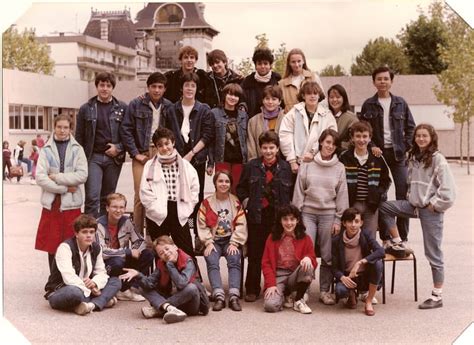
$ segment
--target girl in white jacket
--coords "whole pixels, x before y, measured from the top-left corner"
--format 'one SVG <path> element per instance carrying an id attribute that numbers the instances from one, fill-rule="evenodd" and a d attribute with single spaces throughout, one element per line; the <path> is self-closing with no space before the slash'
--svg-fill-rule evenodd
<path id="1" fill-rule="evenodd" d="M 419 305 L 419 309 L 429 309 L 442 307 L 442 289 L 444 281 L 444 269 L 443 254 L 441 246 L 443 231 L 443 222 L 444 212 L 453 205 L 456 196 L 454 178 L 445 157 L 438 150 L 438 136 L 432 125 L 426 124 L 420 124 L 415 129 L 413 144 L 408 160 L 408 185 L 407 200 L 396 200 L 383 203 L 380 208 L 380 219 L 383 226 L 381 231 L 389 231 L 393 242 L 393 246 L 402 246 L 395 220 L 396 216 L 419 218 L 421 223 L 425 255 L 429 262 L 431 267 L 434 288 L 429 298 Z"/>
<path id="2" fill-rule="evenodd" d="M 175 149 L 175 135 L 167 128 L 159 127 L 153 135 L 152 140 L 157 150 L 157 154 L 145 164 L 140 187 L 140 199 L 146 211 L 146 228 L 152 240 L 164 235 L 171 236 L 176 245 L 190 256 L 194 257 L 194 253 L 188 220 L 198 202 L 199 188 L 199 181 L 197 172 L 190 162 L 182 158 Z"/>

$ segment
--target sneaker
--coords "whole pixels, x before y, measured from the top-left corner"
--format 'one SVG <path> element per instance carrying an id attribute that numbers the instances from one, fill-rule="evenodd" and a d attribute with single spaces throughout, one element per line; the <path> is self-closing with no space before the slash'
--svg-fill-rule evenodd
<path id="1" fill-rule="evenodd" d="M 147 300 L 141 295 L 137 293 L 133 292 L 129 289 L 124 291 L 119 291 L 116 295 L 117 299 L 123 301 L 130 301 L 139 302 Z"/>
<path id="2" fill-rule="evenodd" d="M 401 246 L 402 247 L 404 248 L 407 256 L 409 256 L 409 255 L 414 253 L 413 249 L 410 247 L 407 241 L 402 241 Z"/>
<path id="3" fill-rule="evenodd" d="M 365 303 L 366 299 L 368 295 L 368 292 L 362 292 L 360 295 L 359 300 Z M 378 301 L 375 296 L 372 299 L 372 304 L 374 305 L 378 304 Z"/>
<path id="4" fill-rule="evenodd" d="M 437 300 L 431 299 L 433 298 L 429 298 L 417 307 L 420 309 L 430 309 L 439 308 L 443 307 L 443 304 L 442 299 Z"/>
<path id="5" fill-rule="evenodd" d="M 166 310 L 166 312 L 163 317 L 163 320 L 167 323 L 174 323 L 184 321 L 187 315 L 184 312 L 177 308 L 171 305 L 169 305 Z"/>
<path id="6" fill-rule="evenodd" d="M 283 302 L 283 307 L 288 308 L 293 308 L 294 306 L 294 295 L 292 292 L 292 294 L 285 296 L 284 303 Z"/>
<path id="7" fill-rule="evenodd" d="M 393 244 L 387 248 L 385 250 L 386 253 L 392 255 L 397 258 L 405 258 L 407 255 L 407 253 L 405 249 L 401 244 L 402 243 L 395 243 Z"/>
<path id="8" fill-rule="evenodd" d="M 91 313 L 94 309 L 95 308 L 95 304 L 91 302 L 82 302 L 74 308 L 74 312 L 79 315 L 85 315 Z"/>
<path id="9" fill-rule="evenodd" d="M 392 241 L 390 240 L 383 240 L 383 244 L 382 245 L 384 249 L 385 249 L 389 248 L 392 244 Z"/>
<path id="10" fill-rule="evenodd" d="M 106 303 L 105 308 L 112 308 L 117 303 L 117 299 L 115 296 L 113 297 Z"/>
<path id="11" fill-rule="evenodd" d="M 146 306 L 141 308 L 143 316 L 147 319 L 154 318 L 159 316 L 160 312 L 152 306 Z"/>
<path id="12" fill-rule="evenodd" d="M 321 292 L 320 294 L 319 301 L 326 305 L 334 305 L 335 303 L 335 301 L 331 294 L 328 292 Z"/>
<path id="13" fill-rule="evenodd" d="M 305 299 L 301 299 L 295 302 L 294 303 L 293 309 L 303 314 L 311 314 L 312 312 L 312 311 L 308 306 L 304 300 Z"/>

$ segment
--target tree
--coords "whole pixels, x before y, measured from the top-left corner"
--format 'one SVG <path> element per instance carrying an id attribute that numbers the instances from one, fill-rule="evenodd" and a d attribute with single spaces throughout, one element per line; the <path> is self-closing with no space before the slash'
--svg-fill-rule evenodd
<path id="1" fill-rule="evenodd" d="M 35 30 L 33 29 L 25 29 L 23 33 L 19 33 L 15 26 L 12 26 L 3 33 L 3 53 L 2 60 L 3 68 L 12 69 L 17 69 L 23 71 L 53 75 L 54 63 L 50 58 L 47 45 L 39 43 L 36 39 Z"/>
<path id="2" fill-rule="evenodd" d="M 370 40 L 363 49 L 362 53 L 356 57 L 356 62 L 351 65 L 351 75 L 371 75 L 372 71 L 377 67 L 387 65 L 397 74 L 404 74 L 408 73 L 408 61 L 401 48 L 401 45 L 394 40 L 382 37 L 379 37 L 374 40 Z"/>
<path id="3" fill-rule="evenodd" d="M 458 16 L 452 12 L 448 12 L 447 19 L 446 45 L 439 48 L 440 52 L 440 58 L 448 67 L 438 75 L 440 86 L 435 86 L 434 91 L 437 99 L 454 109 L 453 116 L 455 122 L 461 124 L 460 153 L 462 159 L 463 155 L 462 134 L 465 123 L 467 126 L 467 173 L 470 174 L 470 130 L 471 118 L 474 113 L 474 70 L 471 65 L 474 57 L 474 31 Z"/>
<path id="4" fill-rule="evenodd" d="M 402 45 L 404 53 L 408 59 L 410 73 L 417 74 L 437 74 L 444 70 L 447 66 L 440 57 L 440 52 L 438 48 L 446 45 L 446 26 L 443 20 L 442 4 L 439 2 L 433 2 L 429 8 L 430 18 L 422 12 L 416 21 L 411 21 L 401 32 L 398 36 Z"/>
<path id="5" fill-rule="evenodd" d="M 277 50 L 271 49 L 274 56 L 273 70 L 283 75 L 285 70 L 286 64 L 286 60 L 288 53 L 285 43 L 281 43 L 279 48 Z M 237 65 L 236 69 L 242 74 L 246 76 L 253 72 L 254 68 L 251 58 L 245 58 Z M 260 48 L 269 48 L 269 40 L 265 33 L 254 36 L 257 42 L 255 49 Z"/>
<path id="6" fill-rule="evenodd" d="M 328 65 L 321 70 L 319 74 L 321 76 L 343 76 L 347 75 L 347 74 L 345 70 L 341 65 L 337 64 L 336 66 L 330 65 Z"/>

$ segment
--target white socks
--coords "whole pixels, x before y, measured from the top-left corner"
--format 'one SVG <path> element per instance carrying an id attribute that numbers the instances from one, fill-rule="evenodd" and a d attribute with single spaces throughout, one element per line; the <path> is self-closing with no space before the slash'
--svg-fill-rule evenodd
<path id="1" fill-rule="evenodd" d="M 437 301 L 442 300 L 442 288 L 433 288 L 432 293 L 430 297 L 432 300 Z"/>

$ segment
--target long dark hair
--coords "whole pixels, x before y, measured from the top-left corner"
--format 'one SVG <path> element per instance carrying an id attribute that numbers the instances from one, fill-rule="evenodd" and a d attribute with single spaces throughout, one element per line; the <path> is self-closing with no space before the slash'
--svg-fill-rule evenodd
<path id="1" fill-rule="evenodd" d="M 424 163 L 424 167 L 425 169 L 429 168 L 432 164 L 432 159 L 434 152 L 438 151 L 438 137 L 433 125 L 423 123 L 416 126 L 412 142 L 412 147 L 409 152 L 409 161 L 414 157 L 418 158 L 420 162 Z M 426 129 L 430 135 L 431 141 L 427 148 L 422 153 L 420 149 L 415 140 L 417 131 L 421 129 Z"/>
<path id="2" fill-rule="evenodd" d="M 350 110 L 350 106 L 347 93 L 345 89 L 342 85 L 338 84 L 335 84 L 329 88 L 327 93 L 329 109 L 330 109 L 333 115 L 335 115 L 334 109 L 332 107 L 329 102 L 329 100 L 330 92 L 334 90 L 335 91 L 340 94 L 343 100 L 343 103 L 340 110 L 342 114 L 343 113 Z"/>
<path id="3" fill-rule="evenodd" d="M 301 217 L 301 213 L 297 207 L 291 204 L 289 204 L 280 207 L 277 211 L 276 222 L 272 232 L 272 240 L 277 241 L 281 239 L 283 234 L 284 230 L 281 223 L 282 218 L 289 215 L 293 215 L 298 221 L 298 222 L 294 231 L 296 239 L 300 239 L 304 238 L 306 229 L 303 222 Z"/>

